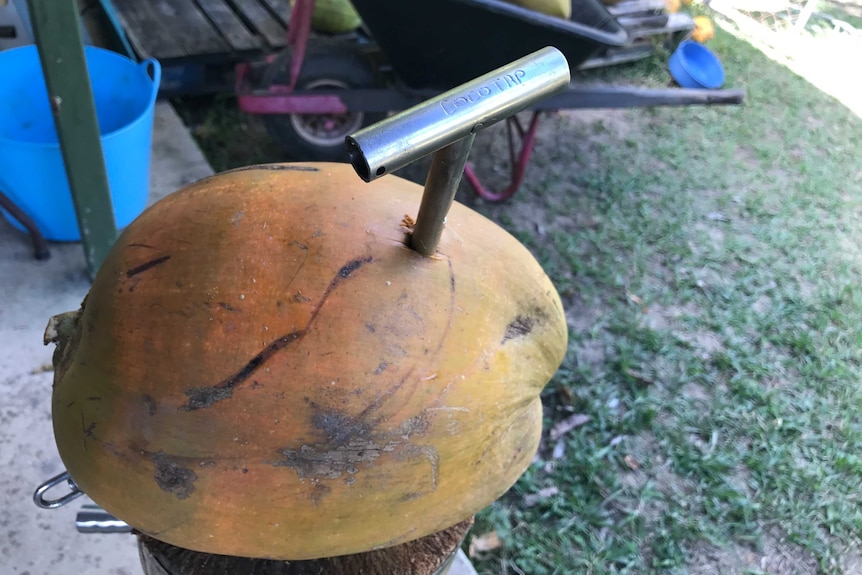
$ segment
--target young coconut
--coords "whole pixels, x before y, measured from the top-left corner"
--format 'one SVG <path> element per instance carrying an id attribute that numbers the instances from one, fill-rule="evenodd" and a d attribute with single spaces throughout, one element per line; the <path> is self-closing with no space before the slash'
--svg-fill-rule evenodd
<path id="1" fill-rule="evenodd" d="M 123 232 L 100 269 L 79 312 L 57 329 L 52 407 L 56 444 L 71 477 L 100 506 L 148 536 L 185 549 L 246 557 L 307 559 L 357 553 L 413 540 L 458 523 L 494 501 L 515 483 L 534 457 L 543 427 L 540 393 L 564 359 L 567 341 L 566 321 L 558 292 L 530 252 L 502 228 L 461 204 L 452 205 L 436 254 L 427 258 L 409 247 L 410 215 L 420 203 L 422 187 L 394 176 L 362 184 L 348 164 L 268 164 L 222 173 L 186 187 L 149 208 Z"/>
<path id="2" fill-rule="evenodd" d="M 122 233 L 99 270 L 80 312 L 56 322 L 55 384 L 52 399 L 54 430 L 59 452 L 73 481 L 101 506 L 147 536 L 183 549 L 228 556 L 299 560 L 359 554 L 417 540 L 463 522 L 508 490 L 531 462 L 543 430 L 540 393 L 564 359 L 568 332 L 559 294 L 529 251 L 499 226 L 461 204 L 450 205 L 476 131 L 569 84 L 569 67 L 561 52 L 549 47 L 348 137 L 351 165 L 330 163 L 261 165 L 222 173 L 186 187 L 149 208 Z M 426 189 L 393 175 L 371 181 L 435 149 Z"/>

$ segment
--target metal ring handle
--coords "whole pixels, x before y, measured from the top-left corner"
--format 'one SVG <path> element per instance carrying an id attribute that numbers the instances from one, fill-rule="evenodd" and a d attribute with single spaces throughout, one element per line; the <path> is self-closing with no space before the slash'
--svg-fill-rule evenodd
<path id="1" fill-rule="evenodd" d="M 42 483 L 36 490 L 33 496 L 34 503 L 39 507 L 45 509 L 55 509 L 65 505 L 84 494 L 73 480 L 68 472 L 64 472 Z M 53 488 L 63 483 L 65 481 L 69 489 L 68 493 L 56 499 L 46 499 L 45 494 Z"/>

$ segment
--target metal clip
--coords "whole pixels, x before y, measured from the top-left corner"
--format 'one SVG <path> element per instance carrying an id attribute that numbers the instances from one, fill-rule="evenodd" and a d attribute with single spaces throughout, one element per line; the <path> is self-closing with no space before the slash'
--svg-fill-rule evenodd
<path id="1" fill-rule="evenodd" d="M 66 471 L 41 484 L 36 490 L 33 496 L 34 503 L 39 507 L 45 509 L 55 509 L 65 505 L 84 494 L 79 488 L 67 471 Z M 65 481 L 69 489 L 69 493 L 57 499 L 46 499 L 45 494 L 51 489 L 59 485 Z"/>

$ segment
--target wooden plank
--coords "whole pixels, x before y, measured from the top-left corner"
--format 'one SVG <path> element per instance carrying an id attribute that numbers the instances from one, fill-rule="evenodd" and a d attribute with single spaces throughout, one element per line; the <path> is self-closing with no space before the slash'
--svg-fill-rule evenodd
<path id="1" fill-rule="evenodd" d="M 261 4 L 259 0 L 230 0 L 233 5 L 241 16 L 263 39 L 270 47 L 274 48 L 283 47 L 286 43 L 286 30 L 274 17 L 265 6 Z"/>
<path id="2" fill-rule="evenodd" d="M 152 57 L 162 60 L 191 57 L 208 54 L 230 53 L 230 47 L 192 0 L 112 0 L 122 22 L 128 37 L 141 57 Z"/>
<path id="3" fill-rule="evenodd" d="M 291 10 L 291 8 L 289 0 L 264 0 L 265 3 L 276 16 L 279 21 L 286 26 L 289 21 Z"/>
<path id="4" fill-rule="evenodd" d="M 198 5 L 232 48 L 237 51 L 245 51 L 260 48 L 262 44 L 260 40 L 252 34 L 231 7 L 223 0 L 197 0 Z"/>

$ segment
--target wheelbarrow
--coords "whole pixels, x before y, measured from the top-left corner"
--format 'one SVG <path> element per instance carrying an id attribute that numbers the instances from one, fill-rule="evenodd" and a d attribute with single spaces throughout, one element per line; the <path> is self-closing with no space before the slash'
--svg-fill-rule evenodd
<path id="1" fill-rule="evenodd" d="M 270 134 L 292 157 L 303 159 L 345 161 L 344 139 L 348 134 L 384 118 L 388 113 L 408 109 L 429 98 L 436 97 L 481 74 L 549 45 L 564 53 L 572 73 L 599 51 L 626 45 L 627 33 L 599 0 L 575 0 L 571 20 L 552 17 L 499 0 L 411 0 L 410 4 L 388 0 L 352 0 L 365 28 L 357 34 L 323 36 L 314 34 L 310 26 L 315 0 L 296 0 L 291 13 L 285 50 L 254 63 L 244 62 L 236 65 L 236 94 L 242 111 L 262 116 Z M 535 144 L 541 114 L 562 109 L 739 104 L 744 100 L 744 90 L 654 89 L 626 86 L 581 86 L 571 83 L 566 90 L 528 108 L 528 120 L 513 116 L 506 120 L 511 178 L 504 190 L 489 190 L 469 164 L 464 169 L 465 178 L 477 195 L 492 202 L 511 198 L 520 187 Z M 467 105 L 483 95 L 452 95 L 451 106 Z M 501 80 L 510 87 L 519 84 L 518 76 Z"/>

